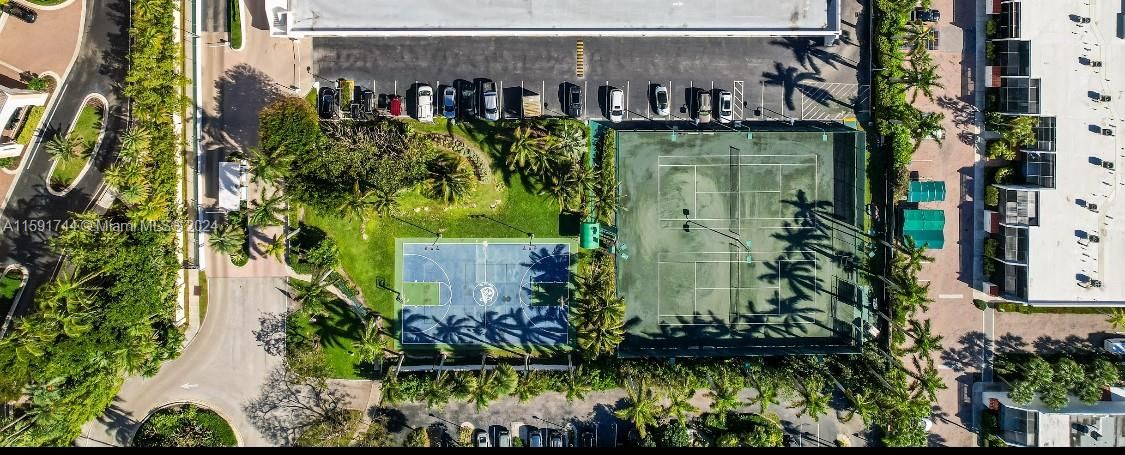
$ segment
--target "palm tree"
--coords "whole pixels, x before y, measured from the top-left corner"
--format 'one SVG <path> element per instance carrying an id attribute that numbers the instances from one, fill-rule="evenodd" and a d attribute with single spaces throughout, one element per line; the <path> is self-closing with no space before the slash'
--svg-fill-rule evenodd
<path id="1" fill-rule="evenodd" d="M 822 386 L 818 383 L 814 384 L 809 384 L 799 383 L 799 387 L 800 399 L 793 404 L 792 408 L 798 409 L 797 418 L 806 415 L 812 418 L 815 422 L 819 421 L 820 416 L 828 414 L 830 396 L 821 391 Z"/>
<path id="2" fill-rule="evenodd" d="M 585 156 L 588 146 L 588 142 L 586 137 L 584 128 L 570 128 L 569 123 L 565 123 L 562 132 L 563 133 L 556 136 L 557 139 L 556 146 L 560 154 L 568 158 L 577 160 Z"/>
<path id="3" fill-rule="evenodd" d="M 381 200 L 380 193 L 372 189 L 362 190 L 357 179 L 353 187 L 353 193 L 351 197 L 344 200 L 340 208 L 342 214 L 346 217 L 358 219 L 360 222 L 361 238 L 366 241 L 368 238 L 366 227 L 370 213 L 372 213 Z"/>
<path id="4" fill-rule="evenodd" d="M 643 378 L 636 381 L 627 382 L 625 389 L 627 394 L 625 407 L 614 412 L 617 417 L 631 422 L 635 425 L 639 436 L 643 439 L 647 436 L 647 428 L 657 424 L 661 411 L 655 391 L 647 383 Z"/>
<path id="5" fill-rule="evenodd" d="M 669 387 L 665 389 L 666 395 L 669 403 L 665 410 L 665 414 L 673 416 L 681 422 L 687 422 L 689 415 L 698 412 L 698 408 L 691 404 L 690 400 L 694 397 L 696 391 L 685 384 L 680 384 L 675 387 Z"/>
<path id="6" fill-rule="evenodd" d="M 910 22 L 904 29 L 903 41 L 910 49 L 910 53 L 912 57 L 926 52 L 926 44 L 931 41 L 934 33 L 932 29 L 923 23 L 917 22 Z"/>
<path id="7" fill-rule="evenodd" d="M 449 402 L 453 394 L 451 377 L 449 373 L 445 371 L 441 371 L 435 379 L 426 386 L 426 402 L 428 407 L 439 409 Z"/>
<path id="8" fill-rule="evenodd" d="M 441 200 L 449 204 L 459 201 L 471 191 L 473 182 L 473 175 L 464 157 L 450 153 L 442 153 L 429 164 L 428 191 L 428 197 Z"/>
<path id="9" fill-rule="evenodd" d="M 1125 309 L 1119 308 L 1115 308 L 1110 315 L 1106 322 L 1110 323 L 1114 330 L 1119 331 L 1125 327 Z"/>
<path id="10" fill-rule="evenodd" d="M 127 162 L 137 161 L 145 154 L 148 137 L 147 130 L 142 127 L 135 126 L 126 130 L 121 136 L 121 148 L 118 154 L 120 160 Z"/>
<path id="11" fill-rule="evenodd" d="M 926 62 L 916 58 L 911 60 L 909 69 L 905 70 L 903 81 L 907 86 L 913 88 L 914 92 L 911 102 L 916 101 L 919 94 L 922 94 L 933 101 L 934 97 L 934 88 L 944 88 L 940 81 L 941 77 L 937 71 L 937 67 L 931 62 Z"/>
<path id="12" fill-rule="evenodd" d="M 245 231 L 239 226 L 234 225 L 233 223 L 227 222 L 211 233 L 209 240 L 210 246 L 216 251 L 223 254 L 232 255 L 242 251 L 246 243 Z"/>
<path id="13" fill-rule="evenodd" d="M 383 347 L 384 342 L 383 333 L 374 318 L 368 318 L 365 322 L 365 327 L 359 339 L 353 342 L 353 349 L 358 360 L 362 363 L 376 364 L 382 360 L 384 352 Z"/>
<path id="14" fill-rule="evenodd" d="M 264 189 L 260 195 L 259 199 L 255 201 L 254 207 L 250 211 L 248 218 L 249 224 L 256 226 L 269 226 L 281 224 L 281 220 L 277 214 L 282 208 L 284 201 L 284 196 L 275 191 L 272 195 L 267 196 Z"/>
<path id="15" fill-rule="evenodd" d="M 903 240 L 899 245 L 899 249 L 902 254 L 897 256 L 905 267 L 904 268 L 912 274 L 919 272 L 922 268 L 923 261 L 927 263 L 933 261 L 932 257 L 926 255 L 927 249 L 925 245 L 919 246 L 911 236 L 903 236 Z"/>
<path id="16" fill-rule="evenodd" d="M 248 161 L 251 173 L 254 182 L 263 183 L 277 184 L 281 182 L 288 176 L 290 167 L 293 157 L 285 153 L 284 150 L 267 151 L 262 149 L 255 149 L 251 151 Z"/>
<path id="17" fill-rule="evenodd" d="M 559 203 L 563 210 L 574 211 L 584 211 L 586 201 L 594 190 L 596 175 L 592 169 L 579 160 L 566 160 L 545 173 L 544 182 L 546 189 L 557 197 Z"/>
<path id="18" fill-rule="evenodd" d="M 397 370 L 392 369 L 384 377 L 381 387 L 381 404 L 392 406 L 407 401 L 408 395 L 404 389 L 403 385 L 399 379 Z"/>
<path id="19" fill-rule="evenodd" d="M 284 256 L 286 249 L 286 239 L 279 234 L 272 237 L 268 242 L 261 242 L 257 245 L 262 249 L 263 257 L 272 257 L 280 261 L 284 261 Z"/>
<path id="20" fill-rule="evenodd" d="M 780 404 L 780 389 L 776 380 L 772 378 L 758 378 L 758 376 L 751 375 L 753 386 L 757 393 L 755 397 L 750 398 L 748 404 L 757 404 L 759 407 L 759 414 L 764 413 L 769 406 Z"/>
<path id="21" fill-rule="evenodd" d="M 947 387 L 935 366 L 929 361 L 924 367 L 921 361 L 916 357 L 914 360 L 914 365 L 917 370 L 914 374 L 916 381 L 914 385 L 918 388 L 920 393 L 929 398 L 930 402 L 936 401 L 936 391 L 946 389 Z"/>
<path id="22" fill-rule="evenodd" d="M 567 372 L 564 382 L 564 388 L 567 401 L 571 402 L 576 399 L 584 399 L 586 393 L 590 392 L 592 388 L 587 377 L 585 376 L 583 367 L 581 365 Z"/>
<path id="23" fill-rule="evenodd" d="M 532 398 L 541 394 L 547 390 L 550 384 L 548 378 L 540 372 L 536 370 L 531 370 L 520 375 L 513 393 L 519 398 L 520 402 L 526 402 Z"/>
<path id="24" fill-rule="evenodd" d="M 920 308 L 926 311 L 931 300 L 928 295 L 929 287 L 929 283 L 924 285 L 920 284 L 916 277 L 911 274 L 906 276 L 900 276 L 898 280 L 899 287 L 892 287 L 892 291 L 903 305 L 910 309 Z"/>
<path id="25" fill-rule="evenodd" d="M 852 404 L 847 413 L 840 421 L 846 423 L 853 419 L 855 415 L 859 415 L 863 420 L 866 425 L 870 426 L 873 422 L 873 417 L 879 409 L 877 401 L 873 398 L 871 393 L 865 394 L 859 394 L 853 393 L 845 389 L 844 394 Z"/>
<path id="26" fill-rule="evenodd" d="M 715 414 L 721 421 L 725 421 L 727 413 L 739 407 L 741 404 L 737 397 L 744 384 L 742 377 L 734 374 L 726 370 L 721 370 L 717 377 L 711 379 L 711 389 L 707 396 L 713 400 L 711 407 L 711 412 Z"/>
<path id="27" fill-rule="evenodd" d="M 547 149 L 544 145 L 548 141 L 543 137 L 533 137 L 531 127 L 521 127 L 514 130 L 506 160 L 506 164 L 510 170 L 524 169 L 532 173 L 538 173 L 543 167 L 548 156 Z"/>
<path id="28" fill-rule="evenodd" d="M 914 136 L 915 143 L 914 148 L 915 152 L 919 148 L 923 141 L 927 139 L 932 139 L 940 146 L 943 142 L 943 135 L 944 129 L 941 122 L 944 120 L 944 114 L 935 112 L 927 113 L 923 112 L 919 112 L 915 119 L 914 126 L 911 130 Z"/>
<path id="29" fill-rule="evenodd" d="M 46 145 L 46 149 L 49 154 L 57 160 L 62 161 L 69 161 L 83 157 L 89 149 L 89 144 L 81 138 L 72 134 L 56 134 Z"/>
<path id="30" fill-rule="evenodd" d="M 941 344 L 944 336 L 938 335 L 934 335 L 931 331 L 931 320 L 927 319 L 921 322 L 914 320 L 909 321 L 911 326 L 908 333 L 914 338 L 914 344 L 905 351 L 908 353 L 914 353 L 921 357 L 930 357 L 931 353 L 943 350 Z"/>

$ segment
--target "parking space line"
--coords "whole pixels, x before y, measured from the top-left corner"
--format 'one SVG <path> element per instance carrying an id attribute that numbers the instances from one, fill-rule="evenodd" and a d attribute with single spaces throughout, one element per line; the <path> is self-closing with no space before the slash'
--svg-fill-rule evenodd
<path id="1" fill-rule="evenodd" d="M 672 106 L 674 106 L 674 91 L 672 81 L 668 79 L 668 108 L 669 114 L 664 118 L 669 120 L 672 116 L 671 111 L 672 113 Z"/>
<path id="2" fill-rule="evenodd" d="M 590 118 L 587 114 L 588 110 L 588 81 L 584 80 L 583 83 L 583 102 L 582 111 L 579 115 L 583 118 Z"/>
<path id="3" fill-rule="evenodd" d="M 630 83 L 630 81 L 626 79 L 626 85 L 624 105 L 625 115 L 625 120 L 631 120 L 631 114 L 629 110 Z"/>
<path id="4" fill-rule="evenodd" d="M 503 118 L 504 108 L 503 99 L 504 87 L 502 79 L 499 82 L 499 90 L 497 93 L 496 101 L 497 101 L 498 118 Z"/>
<path id="5" fill-rule="evenodd" d="M 546 111 L 546 99 L 545 80 L 541 82 L 541 93 L 540 97 L 541 105 L 540 109 L 542 113 Z"/>

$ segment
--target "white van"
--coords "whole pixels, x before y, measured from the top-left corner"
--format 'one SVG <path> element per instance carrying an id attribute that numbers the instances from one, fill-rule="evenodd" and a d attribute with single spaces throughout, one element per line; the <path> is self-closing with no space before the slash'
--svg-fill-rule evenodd
<path id="1" fill-rule="evenodd" d="M 434 119 L 433 90 L 429 85 L 419 85 L 417 89 L 417 106 L 416 110 L 417 116 L 417 120 L 428 123 L 432 123 Z"/>
<path id="2" fill-rule="evenodd" d="M 608 108 L 609 120 L 614 123 L 623 121 L 624 111 L 624 102 L 623 91 L 618 88 L 613 88 L 609 91 L 608 102 Z"/>

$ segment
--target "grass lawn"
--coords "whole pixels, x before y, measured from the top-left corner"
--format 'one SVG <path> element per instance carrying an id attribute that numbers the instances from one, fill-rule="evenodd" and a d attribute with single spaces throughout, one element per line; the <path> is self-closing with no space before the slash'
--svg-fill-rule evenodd
<path id="1" fill-rule="evenodd" d="M 31 140 L 34 133 L 44 114 L 44 106 L 33 106 L 28 114 L 26 121 L 16 138 L 16 142 L 23 145 L 27 145 Z"/>
<path id="2" fill-rule="evenodd" d="M 306 210 L 306 223 L 319 227 L 338 243 L 341 262 L 346 272 L 359 287 L 367 304 L 391 323 L 398 322 L 394 306 L 394 294 L 378 287 L 376 283 L 380 277 L 394 284 L 395 238 L 430 237 L 431 233 L 392 218 L 370 220 L 367 225 L 369 240 L 363 241 L 358 220 L 340 219 L 337 215 L 319 213 L 314 210 Z M 552 197 L 533 194 L 523 183 L 519 176 L 513 175 L 510 180 L 510 186 L 503 192 L 502 203 L 494 210 L 485 205 L 474 208 L 463 208 L 446 212 L 433 207 L 441 207 L 440 203 L 429 201 L 430 211 L 413 212 L 407 202 L 421 196 L 408 195 L 402 200 L 405 211 L 399 218 L 435 231 L 444 227 L 444 238 L 471 237 L 508 237 L 526 239 L 522 233 L 489 220 L 469 219 L 469 213 L 483 213 L 533 233 L 540 237 L 560 237 L 560 207 Z M 497 174 L 496 178 L 499 182 L 503 178 Z"/>
<path id="3" fill-rule="evenodd" d="M 326 305 L 329 315 L 312 322 L 299 312 L 290 317 L 287 329 L 290 342 L 312 339 L 314 336 L 319 337 L 324 354 L 333 373 L 332 378 L 355 379 L 363 378 L 361 366 L 352 355 L 352 343 L 359 339 L 363 330 L 363 321 L 343 300 L 333 299 Z"/>
<path id="4" fill-rule="evenodd" d="M 317 90 L 313 89 L 306 94 L 305 99 L 314 109 L 317 107 Z"/>
<path id="5" fill-rule="evenodd" d="M 231 49 L 241 49 L 242 45 L 241 23 L 240 12 L 240 4 L 239 0 L 228 0 L 229 8 L 230 45 Z"/>
<path id="6" fill-rule="evenodd" d="M 76 159 L 60 161 L 52 174 L 50 181 L 58 189 L 68 188 L 78 176 L 86 165 L 92 152 L 96 147 L 95 143 L 102 129 L 100 109 L 87 104 L 82 110 L 75 124 L 71 134 L 91 145 L 91 149 L 86 151 L 84 155 Z"/>
<path id="7" fill-rule="evenodd" d="M 0 322 L 7 316 L 15 297 L 20 287 L 21 277 L 20 273 L 16 271 L 12 271 L 0 278 Z"/>
<path id="8" fill-rule="evenodd" d="M 1011 302 L 1000 302 L 995 305 L 996 310 L 1002 312 L 1018 312 L 1024 314 L 1034 314 L 1038 313 L 1047 314 L 1102 314 L 1108 317 L 1111 313 L 1111 309 L 1095 307 L 1061 307 L 1039 306 L 1029 306 Z"/>
<path id="9" fill-rule="evenodd" d="M 207 310 L 208 298 L 208 285 L 206 276 L 204 272 L 200 271 L 198 275 L 199 279 L 200 294 L 199 299 L 199 316 L 200 324 L 203 323 Z"/>

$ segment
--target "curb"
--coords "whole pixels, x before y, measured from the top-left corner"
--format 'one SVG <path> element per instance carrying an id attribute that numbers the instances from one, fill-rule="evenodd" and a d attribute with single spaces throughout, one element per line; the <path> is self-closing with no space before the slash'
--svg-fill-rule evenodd
<path id="1" fill-rule="evenodd" d="M 42 11 L 46 11 L 61 10 L 69 6 L 79 0 L 67 0 L 57 5 L 40 5 L 29 2 L 24 2 L 20 4 L 27 6 L 33 9 Z"/>
<path id="2" fill-rule="evenodd" d="M 107 129 L 106 124 L 107 119 L 103 118 L 101 128 L 85 165 L 68 187 L 61 191 L 56 191 L 51 187 L 50 178 L 59 162 L 57 159 L 52 159 L 52 165 L 47 174 L 47 183 L 46 188 L 49 193 L 57 197 L 64 197 L 78 185 L 94 163 L 96 156 L 98 150 L 102 144 Z M 81 103 L 81 107 L 72 120 L 67 131 L 68 135 L 72 132 L 83 110 L 91 99 L 96 99 L 103 104 L 103 116 L 108 118 L 110 105 L 105 97 L 97 93 L 87 94 Z"/>

